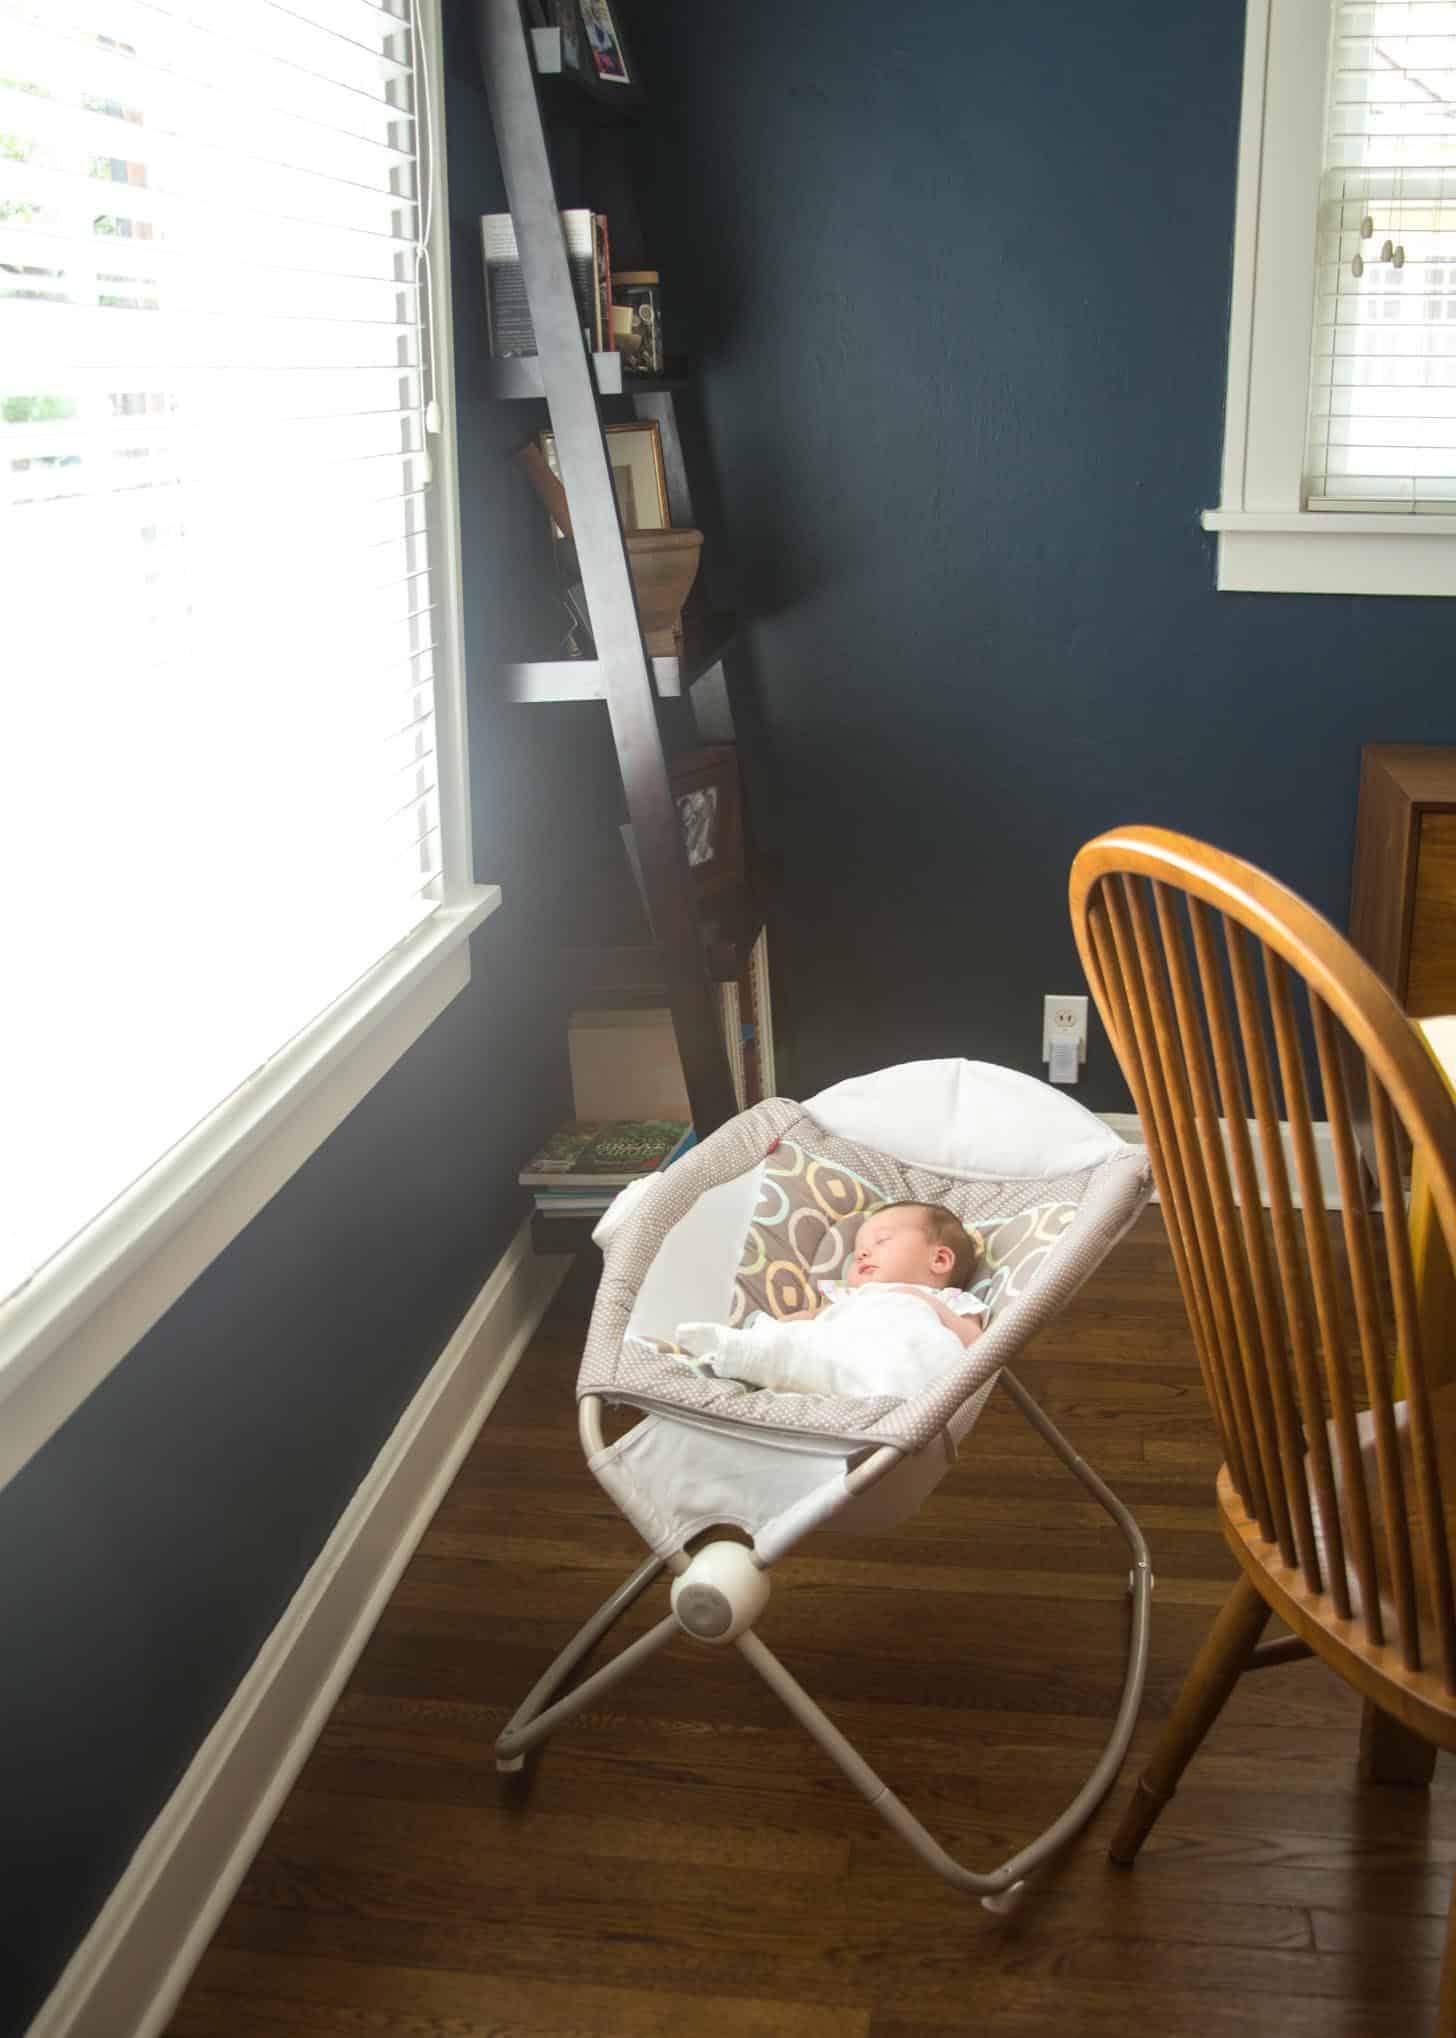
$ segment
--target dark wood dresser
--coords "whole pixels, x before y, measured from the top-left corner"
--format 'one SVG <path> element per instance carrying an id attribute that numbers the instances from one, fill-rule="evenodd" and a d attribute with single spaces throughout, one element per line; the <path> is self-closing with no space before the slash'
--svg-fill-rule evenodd
<path id="1" fill-rule="evenodd" d="M 1412 1018 L 1456 1012 L 1456 745 L 1368 745 L 1363 747 L 1350 913 L 1350 940 L 1388 982 Z"/>

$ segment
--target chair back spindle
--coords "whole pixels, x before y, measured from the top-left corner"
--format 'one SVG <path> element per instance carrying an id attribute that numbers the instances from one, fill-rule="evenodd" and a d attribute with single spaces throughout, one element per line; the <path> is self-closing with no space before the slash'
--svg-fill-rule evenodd
<path id="1" fill-rule="evenodd" d="M 1365 1654 L 1369 1678 L 1435 1679 L 1446 1698 L 1456 1695 L 1456 1606 L 1439 1394 L 1420 1335 L 1419 1304 L 1401 1168 L 1403 1139 L 1427 1169 L 1433 1209 L 1448 1249 L 1456 1251 L 1456 1108 L 1419 1037 L 1384 985 L 1333 927 L 1283 886 L 1235 858 L 1159 829 L 1120 829 L 1086 846 L 1072 868 L 1073 923 L 1089 983 L 1139 1110 L 1202 1377 L 1226 1458 L 1228 1532 L 1246 1568 L 1261 1567 L 1276 1583 L 1280 1611 L 1306 1613 L 1317 1643 L 1327 1628 L 1331 1655 Z M 1339 1216 L 1329 1210 L 1319 1151 L 1327 1139 Z"/>

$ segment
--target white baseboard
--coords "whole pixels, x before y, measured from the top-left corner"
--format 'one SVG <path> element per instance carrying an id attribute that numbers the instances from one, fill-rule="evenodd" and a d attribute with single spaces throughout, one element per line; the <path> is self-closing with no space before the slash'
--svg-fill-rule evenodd
<path id="1" fill-rule="evenodd" d="M 1328 1121 L 1314 1121 L 1312 1126 L 1325 1208 L 1337 1211 L 1343 1207 L 1338 1184 L 1332 1137 Z M 1145 1145 L 1145 1140 L 1140 1121 L 1135 1113 L 1098 1113 L 1103 1122 L 1132 1145 Z M 1287 1174 L 1291 1186 L 1295 1208 L 1303 1207 L 1299 1194 L 1288 1125 L 1281 1126 Z M 1250 1134 L 1260 1181 L 1263 1205 L 1268 1208 L 1269 1199 L 1266 1172 L 1260 1147 L 1256 1122 L 1250 1120 Z M 1224 1131 L 1226 1151 L 1229 1143 L 1226 1125 Z M 1230 1178 L 1232 1182 L 1232 1163 L 1230 1159 Z"/>
<path id="2" fill-rule="evenodd" d="M 162 2029 L 310 1751 L 409 1559 L 570 1264 L 569 1256 L 533 1256 L 528 1221 L 514 1239 L 390 1436 L 288 1607 L 147 1835 L 35 2020 L 27 2038 L 153 2038 Z"/>

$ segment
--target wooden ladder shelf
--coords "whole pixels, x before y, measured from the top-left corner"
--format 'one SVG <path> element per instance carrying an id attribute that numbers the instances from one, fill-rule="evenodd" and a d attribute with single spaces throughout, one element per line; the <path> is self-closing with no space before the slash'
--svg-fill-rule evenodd
<path id="1" fill-rule="evenodd" d="M 483 72 L 538 350 L 540 375 L 575 531 L 577 553 L 595 640 L 601 693 L 606 701 L 660 961 L 664 998 L 671 1010 L 695 1129 L 700 1139 L 736 1114 L 737 1105 L 716 994 L 710 978 L 689 867 L 656 714 L 652 667 L 643 639 L 598 406 L 592 363 L 583 342 L 562 233 L 529 45 L 518 0 L 475 0 Z"/>

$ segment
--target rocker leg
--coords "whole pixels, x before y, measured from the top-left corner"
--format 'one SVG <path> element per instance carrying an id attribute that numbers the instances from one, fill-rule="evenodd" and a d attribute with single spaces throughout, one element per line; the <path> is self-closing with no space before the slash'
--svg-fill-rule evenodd
<path id="1" fill-rule="evenodd" d="M 1132 1515 L 1047 1418 L 1026 1390 L 1006 1372 L 1001 1377 L 1018 1406 L 1068 1467 L 1109 1512 L 1126 1539 L 1134 1566 L 1128 1577 L 1132 1606 L 1122 1695 L 1107 1743 L 1087 1782 L 1057 1819 L 1017 1853 L 985 1874 L 964 1868 L 943 1848 L 859 1754 L 773 1654 L 751 1631 L 737 1634 L 735 1646 L 871 1806 L 908 1843 L 923 1863 L 958 1889 L 980 1895 L 986 1908 L 1003 1913 L 1015 1904 L 1031 1871 L 1050 1859 L 1085 1827 L 1115 1780 L 1129 1745 L 1142 1695 L 1147 1663 L 1152 1575 L 1145 1542 Z"/>
<path id="2" fill-rule="evenodd" d="M 1135 1584 L 1134 1631 L 1121 1704 L 1106 1748 L 1083 1789 L 1054 1823 L 1009 1859 L 985 1874 L 963 1867 L 937 1841 L 884 1782 L 766 1646 L 751 1632 L 738 1635 L 735 1646 L 875 1811 L 908 1843 L 923 1863 L 961 1891 L 980 1895 L 988 1908 L 1004 1912 L 1015 1902 L 1029 1873 L 1066 1845 L 1085 1825 L 1115 1779 L 1131 1735 L 1141 1694 L 1150 1583 L 1144 1571 Z"/>
<path id="3" fill-rule="evenodd" d="M 508 1774 L 521 1768 L 525 1752 L 580 1706 L 550 1705 L 551 1699 L 609 1628 L 666 1568 L 669 1561 L 653 1556 L 646 1559 L 581 1628 L 537 1682 L 496 1741 L 497 1768 Z M 581 1689 L 598 1691 L 624 1673 L 611 1664 Z M 527 1732 L 534 1722 L 550 1721 L 535 1732 Z M 641 1660 L 640 1642 L 630 1660 Z"/>
<path id="4" fill-rule="evenodd" d="M 521 1758 L 560 1725 L 584 1709 L 638 1667 L 640 1663 L 682 1632 L 674 1615 L 669 1615 L 631 1644 L 595 1674 L 527 1722 L 522 1722 L 520 1712 L 497 1739 L 495 1749 L 497 1768 L 508 1772 L 521 1767 Z"/>
<path id="5" fill-rule="evenodd" d="M 1130 1866 L 1148 1832 L 1173 1794 L 1181 1775 L 1222 1709 L 1270 1615 L 1270 1608 L 1243 1574 L 1224 1605 L 1188 1673 L 1174 1709 L 1108 1848 L 1113 1861 Z"/>

